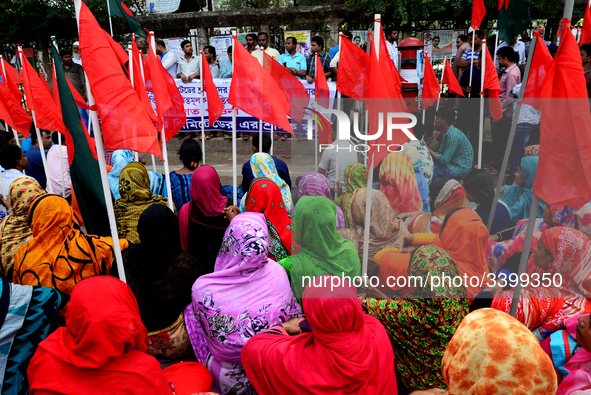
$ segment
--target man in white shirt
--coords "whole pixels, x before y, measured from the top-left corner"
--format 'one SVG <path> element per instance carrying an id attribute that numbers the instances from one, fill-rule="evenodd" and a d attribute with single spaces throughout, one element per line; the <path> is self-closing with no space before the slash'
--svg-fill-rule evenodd
<path id="1" fill-rule="evenodd" d="M 260 50 L 256 50 L 251 53 L 258 59 L 261 65 L 263 57 L 261 50 L 262 50 L 277 61 L 279 60 L 280 54 L 276 49 L 269 47 L 269 38 L 267 32 L 258 32 L 258 42 Z"/>
<path id="2" fill-rule="evenodd" d="M 81 54 L 80 56 L 79 49 L 79 41 L 75 41 L 72 45 L 72 61 L 77 64 L 80 65 L 82 65 Z"/>
<path id="3" fill-rule="evenodd" d="M 398 51 L 397 47 L 398 31 L 391 27 L 387 27 L 384 32 L 386 40 L 386 43 L 390 57 L 394 63 L 394 64 L 398 69 Z"/>
<path id="4" fill-rule="evenodd" d="M 519 59 L 518 66 L 524 66 L 527 61 L 525 54 L 525 43 L 517 39 L 516 35 L 511 42 L 511 46 L 519 55 Z M 494 60 L 496 69 L 499 69 L 499 65 L 497 57 L 495 52 Z M 505 41 L 499 45 L 496 51 L 501 48 L 508 46 L 507 42 Z"/>
<path id="5" fill-rule="evenodd" d="M 183 83 L 187 83 L 191 82 L 195 78 L 200 78 L 199 69 L 199 60 L 197 56 L 193 55 L 193 50 L 191 42 L 189 40 L 185 40 L 181 42 L 181 47 L 185 55 L 178 60 L 177 69 L 177 78 L 181 79 Z"/>
<path id="6" fill-rule="evenodd" d="M 54 144 L 49 150 L 47 154 L 47 162 L 49 177 L 46 183 L 51 183 L 54 193 L 62 196 L 62 192 L 64 193 L 63 197 L 68 198 L 71 196 L 71 178 L 65 136 L 61 136 L 61 146 L 59 143 L 58 136 L 58 132 L 52 132 L 52 140 Z M 60 150 L 62 151 L 61 162 L 60 161 Z"/>
<path id="7" fill-rule="evenodd" d="M 175 54 L 171 51 L 166 49 L 166 43 L 161 39 L 159 38 L 155 40 L 156 48 L 156 52 L 160 59 L 164 68 L 169 72 L 173 78 L 177 78 L 177 59 Z"/>
<path id="8" fill-rule="evenodd" d="M 355 151 L 354 146 L 349 140 L 336 140 L 337 134 L 333 129 L 332 134 L 333 142 L 330 148 L 322 150 L 322 155 L 318 171 L 320 173 L 326 175 L 333 190 L 335 189 L 336 171 L 336 159 L 337 153 L 339 158 L 339 171 L 338 180 L 340 183 L 343 193 L 346 192 L 344 180 L 344 171 L 347 166 L 352 163 L 358 162 L 357 152 Z"/>

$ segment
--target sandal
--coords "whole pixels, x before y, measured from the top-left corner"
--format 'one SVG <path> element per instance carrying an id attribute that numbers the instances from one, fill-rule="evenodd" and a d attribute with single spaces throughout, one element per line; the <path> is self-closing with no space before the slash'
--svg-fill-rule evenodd
<path id="1" fill-rule="evenodd" d="M 225 141 L 226 140 L 230 140 L 232 138 L 228 135 L 226 134 L 225 133 L 223 137 Z"/>

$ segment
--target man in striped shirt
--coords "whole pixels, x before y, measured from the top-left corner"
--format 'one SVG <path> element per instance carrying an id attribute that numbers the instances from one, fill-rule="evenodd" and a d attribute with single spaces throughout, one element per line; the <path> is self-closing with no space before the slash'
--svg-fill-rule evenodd
<path id="1" fill-rule="evenodd" d="M 441 145 L 437 153 L 429 148 L 428 149 L 435 162 L 433 180 L 445 177 L 453 178 L 459 181 L 471 170 L 474 155 L 472 147 L 467 137 L 458 129 L 453 126 L 455 119 L 455 111 L 451 108 L 442 108 L 437 111 L 435 119 L 435 125 L 436 131 L 433 133 L 436 138 L 442 135 Z"/>
<path id="2" fill-rule="evenodd" d="M 474 51 L 472 51 L 472 44 L 473 34 L 471 33 L 468 34 L 468 41 L 470 44 L 470 49 L 468 49 L 463 53 L 462 58 L 458 60 L 457 67 L 461 69 L 471 67 L 471 62 L 472 60 L 476 61 L 479 57 L 482 46 L 482 41 L 484 38 L 484 32 L 481 30 L 476 30 L 474 33 Z"/>

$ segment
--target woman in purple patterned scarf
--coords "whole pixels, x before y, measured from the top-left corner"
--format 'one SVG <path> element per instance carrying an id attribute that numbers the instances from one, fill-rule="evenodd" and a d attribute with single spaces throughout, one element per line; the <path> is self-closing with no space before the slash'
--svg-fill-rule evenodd
<path id="1" fill-rule="evenodd" d="M 186 323 L 191 342 L 199 362 L 207 366 L 213 377 L 212 391 L 224 394 L 256 394 L 247 378 L 241 363 L 240 353 L 244 344 L 253 336 L 267 329 L 301 315 L 301 309 L 293 295 L 285 270 L 277 263 L 267 258 L 267 251 L 269 243 L 268 228 L 263 213 L 246 212 L 238 215 L 232 220 L 225 234 L 223 242 L 216 260 L 214 273 L 208 274 L 197 279 L 192 288 L 192 304 L 185 309 Z"/>
<path id="2" fill-rule="evenodd" d="M 326 197 L 332 201 L 334 201 L 331 191 L 329 182 L 326 176 L 317 172 L 311 172 L 303 175 L 298 185 L 298 200 L 304 196 L 322 196 Z M 337 221 L 336 224 L 336 229 L 345 229 L 345 218 L 342 209 L 337 205 L 336 216 Z"/>

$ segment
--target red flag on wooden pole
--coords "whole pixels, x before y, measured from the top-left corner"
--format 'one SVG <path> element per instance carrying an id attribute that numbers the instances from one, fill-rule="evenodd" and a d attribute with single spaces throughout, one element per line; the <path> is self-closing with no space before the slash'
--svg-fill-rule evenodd
<path id="1" fill-rule="evenodd" d="M 205 92 L 207 96 L 208 114 L 210 128 L 213 124 L 213 123 L 219 119 L 223 113 L 224 105 L 214 84 L 212 75 L 209 67 L 209 63 L 203 53 L 201 53 L 202 59 L 202 63 L 204 66 L 201 72 L 201 77 L 203 80 L 203 84 Z"/>
<path id="2" fill-rule="evenodd" d="M 478 30 L 483 19 L 486 14 L 486 8 L 483 0 L 473 0 L 473 3 L 471 19 L 471 26 L 474 30 Z"/>
<path id="3" fill-rule="evenodd" d="M 369 55 L 363 51 L 349 40 L 342 37 L 339 52 L 340 50 L 337 78 L 337 90 L 346 96 L 356 99 L 360 99 L 364 97 L 364 92 L 369 81 L 369 66 L 370 62 Z"/>
<path id="4" fill-rule="evenodd" d="M 11 127 L 26 138 L 29 138 L 29 132 L 32 121 L 31 117 L 29 116 L 21 105 L 20 102 L 15 99 L 12 93 L 8 90 L 4 84 L 0 84 L 0 119 L 3 119 Z"/>
<path id="5" fill-rule="evenodd" d="M 580 46 L 584 44 L 591 44 L 591 3 L 588 3 L 585 10 L 579 45 Z"/>
<path id="6" fill-rule="evenodd" d="M 322 64 L 319 58 L 319 54 L 316 52 L 315 59 L 315 81 L 314 79 L 315 87 L 315 97 L 317 104 L 325 108 L 329 109 L 329 103 L 330 93 L 325 74 Z"/>
<path id="7" fill-rule="evenodd" d="M 441 90 L 439 82 L 433 69 L 428 55 L 425 55 L 424 75 L 422 97 L 422 102 L 423 108 L 427 108 L 433 105 L 437 100 L 439 96 Z"/>
<path id="8" fill-rule="evenodd" d="M 445 72 L 442 79 L 442 83 L 448 84 L 448 91 L 460 95 L 465 98 L 465 96 L 453 71 L 446 56 L 445 61 Z"/>

